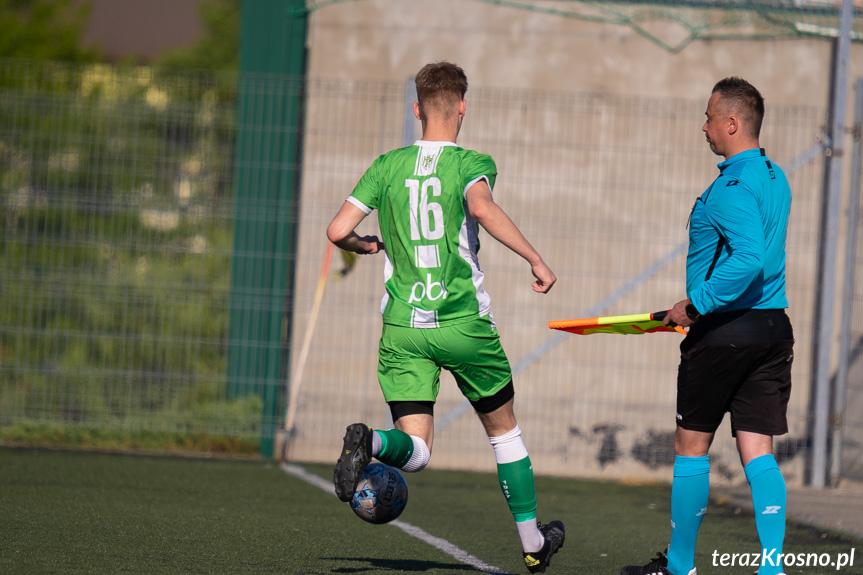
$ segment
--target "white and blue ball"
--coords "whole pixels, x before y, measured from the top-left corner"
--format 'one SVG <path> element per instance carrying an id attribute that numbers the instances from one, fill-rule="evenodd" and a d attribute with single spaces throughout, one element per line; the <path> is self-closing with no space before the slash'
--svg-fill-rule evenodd
<path id="1" fill-rule="evenodd" d="M 379 524 L 387 523 L 399 517 L 406 506 L 408 495 L 408 486 L 403 476 L 397 469 L 379 462 L 375 462 L 370 464 L 365 468 L 359 481 L 353 497 L 349 502 L 350 506 L 358 517 L 370 523 Z"/>

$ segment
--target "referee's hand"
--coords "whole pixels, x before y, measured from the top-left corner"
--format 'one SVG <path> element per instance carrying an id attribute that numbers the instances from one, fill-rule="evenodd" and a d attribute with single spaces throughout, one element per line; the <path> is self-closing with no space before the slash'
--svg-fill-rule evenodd
<path id="1" fill-rule="evenodd" d="M 689 327 L 695 323 L 688 315 L 686 312 L 686 307 L 691 303 L 689 298 L 677 302 L 671 309 L 663 320 L 663 325 L 674 326 Z"/>

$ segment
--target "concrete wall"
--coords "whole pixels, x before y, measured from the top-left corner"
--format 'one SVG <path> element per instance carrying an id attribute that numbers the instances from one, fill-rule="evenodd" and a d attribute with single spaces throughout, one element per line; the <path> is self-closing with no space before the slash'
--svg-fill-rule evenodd
<path id="1" fill-rule="evenodd" d="M 310 18 L 309 69 L 313 76 L 401 80 L 413 74 L 427 61 L 450 60 L 463 66 L 472 85 L 488 87 L 591 92 L 678 98 L 706 98 L 715 81 L 729 75 L 742 76 L 758 87 L 769 102 L 824 106 L 829 92 L 831 41 L 804 38 L 742 41 L 696 41 L 674 55 L 628 27 L 590 22 L 468 0 L 361 0 L 332 5 L 313 12 Z M 852 56 L 852 76 L 863 73 L 862 45 L 856 44 Z M 680 36 L 675 24 L 669 23 L 669 37 Z"/>

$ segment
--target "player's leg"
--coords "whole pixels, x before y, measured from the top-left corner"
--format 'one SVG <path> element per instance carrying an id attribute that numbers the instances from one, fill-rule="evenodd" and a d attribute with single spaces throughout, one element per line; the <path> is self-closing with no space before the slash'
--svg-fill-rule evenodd
<path id="1" fill-rule="evenodd" d="M 425 468 L 430 459 L 434 433 L 433 402 L 390 402 L 391 413 L 394 421 L 394 429 L 375 431 L 374 455 L 382 462 L 407 472 L 419 472 Z"/>
<path id="2" fill-rule="evenodd" d="M 386 430 L 374 429 L 363 423 L 350 424 L 347 428 L 343 443 L 343 448 L 334 470 L 334 483 L 337 496 L 343 501 L 349 501 L 355 490 L 361 474 L 372 458 L 407 472 L 418 472 L 425 468 L 430 459 L 430 447 L 433 434 L 433 419 L 431 415 L 418 413 L 411 415 L 404 415 L 395 420 L 395 428 Z M 398 402 L 402 404 L 418 403 L 420 402 Z"/>
<path id="3" fill-rule="evenodd" d="M 342 449 L 334 470 L 335 493 L 343 501 L 350 501 L 363 470 L 374 457 L 385 463 L 406 471 L 420 471 L 428 464 L 433 433 L 433 407 L 439 388 L 440 369 L 423 350 L 426 342 L 421 330 L 394 326 L 385 324 L 379 346 L 378 380 L 385 399 L 389 404 L 396 428 L 387 430 L 376 430 L 363 423 L 355 423 L 347 427 Z"/>
<path id="4" fill-rule="evenodd" d="M 516 524 L 522 546 L 525 563 L 530 573 L 544 571 L 553 556 L 563 544 L 565 536 L 563 523 L 555 520 L 546 525 L 539 525 L 536 516 L 536 494 L 532 465 L 513 410 L 514 389 L 511 369 L 495 328 L 488 318 L 481 319 L 449 328 L 433 343 L 441 365 L 452 372 L 461 391 L 471 403 L 484 427 L 494 451 L 500 485 Z"/>
<path id="5" fill-rule="evenodd" d="M 483 412 L 482 399 L 474 403 L 477 414 L 484 427 L 495 454 L 499 482 L 511 512 L 515 520 L 524 552 L 540 551 L 544 542 L 544 537 L 538 528 L 536 518 L 537 501 L 532 467 L 529 455 L 513 412 L 512 386 L 508 386 L 503 393 L 507 399 L 506 403 L 490 412 Z"/>
<path id="6" fill-rule="evenodd" d="M 562 547 L 565 537 L 565 526 L 559 521 L 551 521 L 546 526 L 539 523 L 536 516 L 537 504 L 533 470 L 529 455 L 513 411 L 512 384 L 493 396 L 472 402 L 477 414 L 485 429 L 494 451 L 500 485 L 514 519 L 522 546 L 525 563 L 530 572 L 536 572 L 547 567 L 553 555 Z M 504 404 L 488 412 L 488 408 L 503 399 L 507 399 Z"/>

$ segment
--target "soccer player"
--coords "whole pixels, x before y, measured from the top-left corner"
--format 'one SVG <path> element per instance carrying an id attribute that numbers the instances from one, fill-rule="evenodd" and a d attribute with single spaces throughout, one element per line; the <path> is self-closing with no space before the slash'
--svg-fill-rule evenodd
<path id="1" fill-rule="evenodd" d="M 477 256 L 479 226 L 530 264 L 534 291 L 543 295 L 551 289 L 557 277 L 492 197 L 497 171 L 492 157 L 455 145 L 466 109 L 467 78 L 461 68 L 452 63 L 440 62 L 426 65 L 415 76 L 417 99 L 413 111 L 422 124 L 422 138 L 412 145 L 386 153 L 373 162 L 327 228 L 328 239 L 342 249 L 362 254 L 385 253 L 385 292 L 381 304 L 383 327 L 379 347 L 378 380 L 396 428 L 377 431 L 362 423 L 348 425 L 334 475 L 335 492 L 342 501 L 350 501 L 361 474 L 372 457 L 407 472 L 420 472 L 429 462 L 434 434 L 433 408 L 438 391 L 441 367 L 451 372 L 464 396 L 470 401 L 486 431 L 494 451 L 500 484 L 516 523 L 527 568 L 531 573 L 543 572 L 565 540 L 564 525 L 559 521 L 538 523 L 533 470 L 513 409 L 514 389 L 510 364 L 499 340 Z M 381 236 L 358 236 L 354 228 L 376 208 Z"/>
<path id="2" fill-rule="evenodd" d="M 785 174 L 759 147 L 759 135 L 764 112 L 764 101 L 757 89 L 743 79 L 731 77 L 717 82 L 709 99 L 703 129 L 712 152 L 725 158 L 718 166 L 720 175 L 695 202 L 690 216 L 686 290 L 688 297 L 675 304 L 664 321 L 691 328 L 681 344 L 681 358 L 678 371 L 675 456 L 671 500 L 671 541 L 666 555 L 661 553 L 647 565 L 623 567 L 621 575 L 696 575 L 694 559 L 697 534 L 708 504 L 710 466 L 707 453 L 726 411 L 731 413 L 731 427 L 753 498 L 756 526 L 763 552 L 758 575 L 774 575 L 782 573 L 781 556 L 785 529 L 786 485 L 773 454 L 773 436 L 788 433 L 786 415 L 791 389 L 794 332 L 785 310 L 788 305 L 785 288 L 785 244 L 792 195 Z"/>

